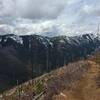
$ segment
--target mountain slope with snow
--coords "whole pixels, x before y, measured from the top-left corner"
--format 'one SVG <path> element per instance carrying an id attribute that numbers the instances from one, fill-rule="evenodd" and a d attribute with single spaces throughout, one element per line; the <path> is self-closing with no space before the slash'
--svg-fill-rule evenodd
<path id="1" fill-rule="evenodd" d="M 37 35 L 27 35 L 21 36 L 12 34 L 9 34 L 5 35 L 1 35 L 0 38 L 0 68 L 1 78 L 2 80 L 2 76 L 7 76 L 7 79 L 15 81 L 20 79 L 20 83 L 29 79 L 33 77 L 36 77 L 42 74 L 52 70 L 60 67 L 71 62 L 86 58 L 87 56 L 88 55 L 95 51 L 95 49 L 99 47 L 100 45 L 100 38 L 93 34 L 86 34 L 77 36 L 67 37 L 69 36 L 64 36 L 48 37 Z"/>

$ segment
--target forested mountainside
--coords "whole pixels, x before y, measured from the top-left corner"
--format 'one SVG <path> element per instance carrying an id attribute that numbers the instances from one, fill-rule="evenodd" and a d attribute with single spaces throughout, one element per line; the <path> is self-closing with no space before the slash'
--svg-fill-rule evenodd
<path id="1" fill-rule="evenodd" d="M 60 67 L 71 62 L 76 61 L 80 59 L 86 58 L 86 56 L 92 53 L 97 48 L 100 46 L 100 38 L 96 36 L 93 34 L 86 34 L 78 36 L 69 37 L 65 36 L 49 37 L 47 37 L 36 35 L 19 36 L 12 34 L 8 34 L 10 35 L 1 35 L 0 38 L 0 79 L 2 83 L 0 83 L 1 84 L 0 86 L 1 88 L 5 87 L 8 87 L 8 84 L 13 85 L 15 85 L 18 80 L 20 84 L 21 83 L 29 79 L 43 74 L 52 70 Z M 8 83 L 7 86 L 6 85 L 6 83 Z"/>
<path id="2" fill-rule="evenodd" d="M 57 69 L 32 80 L 29 81 L 23 84 L 19 85 L 16 87 L 8 91 L 7 91 L 0 95 L 1 99 L 4 100 L 41 100 L 100 100 L 100 49 L 99 49 L 94 53 L 95 54 L 90 56 L 85 60 L 80 60 L 69 64 Z"/>

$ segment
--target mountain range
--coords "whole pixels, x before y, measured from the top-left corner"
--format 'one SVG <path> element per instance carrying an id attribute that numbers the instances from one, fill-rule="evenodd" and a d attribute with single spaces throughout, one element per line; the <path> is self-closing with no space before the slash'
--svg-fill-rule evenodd
<path id="1" fill-rule="evenodd" d="M 89 55 L 95 51 L 95 49 L 99 47 L 100 45 L 100 40 L 99 36 L 92 34 L 87 34 L 76 36 L 70 36 L 72 37 L 65 36 L 61 36 L 49 37 L 37 35 L 20 35 L 8 34 L 6 35 L 0 35 L 0 80 L 8 80 L 8 83 L 10 80 L 10 85 L 11 83 L 10 79 L 11 80 L 13 80 L 12 83 L 13 84 L 15 84 L 17 79 L 18 81 L 19 79 L 19 83 L 21 83 L 31 78 L 33 78 L 41 75 L 52 70 L 60 67 L 64 65 L 66 65 L 70 62 L 72 62 L 76 61 L 80 59 L 86 59 L 88 55 Z M 1 86 L 2 88 L 2 85 Z"/>

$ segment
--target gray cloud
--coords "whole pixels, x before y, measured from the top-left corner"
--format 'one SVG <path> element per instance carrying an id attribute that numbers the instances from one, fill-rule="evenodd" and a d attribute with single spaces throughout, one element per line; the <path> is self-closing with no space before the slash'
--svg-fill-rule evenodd
<path id="1" fill-rule="evenodd" d="M 25 34 L 36 33 L 44 35 L 43 34 L 43 33 L 48 34 L 53 33 L 53 35 L 63 35 L 61 34 L 68 35 L 75 35 L 75 33 L 81 33 L 92 32 L 96 32 L 98 22 L 99 24 L 100 22 L 100 0 L 0 0 L 0 32 L 5 33 L 9 33 L 11 32 L 17 34 L 21 34 L 19 33 Z M 71 33 L 73 34 L 68 34 Z"/>
<path id="2" fill-rule="evenodd" d="M 66 0 L 54 0 L 56 1 L 52 0 L 0 0 L 0 16 L 6 17 L 5 16 L 9 17 L 7 16 L 14 17 L 21 17 L 25 18 L 38 19 L 42 19 L 40 18 L 45 19 L 45 18 L 47 19 L 51 19 L 55 18 L 59 15 L 66 5 L 67 1 L 66 3 Z"/>

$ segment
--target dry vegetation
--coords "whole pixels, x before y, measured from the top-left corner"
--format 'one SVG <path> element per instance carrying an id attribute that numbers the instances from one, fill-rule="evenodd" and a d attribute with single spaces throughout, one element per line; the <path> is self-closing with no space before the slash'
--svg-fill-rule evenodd
<path id="1" fill-rule="evenodd" d="M 33 80 L 33 81 L 31 80 L 21 85 L 20 85 L 9 91 L 7 91 L 0 95 L 1 100 L 100 100 L 100 55 L 99 53 L 94 56 L 89 58 L 89 60 L 84 60 L 73 63 L 58 69 L 42 76 Z"/>
<path id="2" fill-rule="evenodd" d="M 59 95 L 55 95 L 53 98 L 53 100 L 100 100 L 100 87 L 98 87 L 97 82 L 96 78 L 97 80 L 97 78 L 100 74 L 100 66 L 93 62 L 89 62 L 91 65 L 91 67 L 86 74 L 85 73 L 82 79 L 77 81 L 72 84 L 69 90 L 66 88 L 62 91 L 61 91 Z M 100 79 L 99 80 L 100 82 Z"/>
<path id="3" fill-rule="evenodd" d="M 92 58 L 89 58 L 88 64 L 89 62 L 89 68 L 88 72 L 83 75 L 83 78 L 77 81 L 73 82 L 73 83 L 69 89 L 66 88 L 57 95 L 55 95 L 53 96 L 53 100 L 100 100 L 100 53 L 98 53 L 94 56 L 90 57 Z"/>

